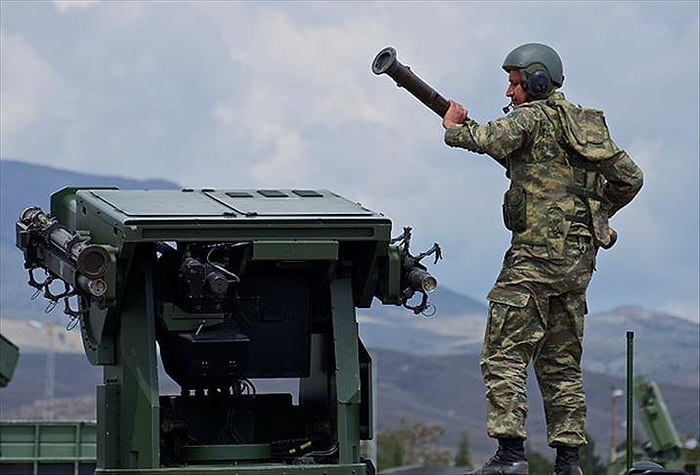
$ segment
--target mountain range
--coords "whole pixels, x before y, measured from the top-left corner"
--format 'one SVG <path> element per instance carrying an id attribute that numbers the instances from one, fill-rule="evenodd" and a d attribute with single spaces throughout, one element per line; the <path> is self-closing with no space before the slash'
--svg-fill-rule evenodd
<path id="1" fill-rule="evenodd" d="M 470 452 L 475 463 L 481 463 L 493 452 L 494 444 L 485 434 L 485 397 L 476 354 L 425 356 L 377 348 L 370 348 L 375 376 L 374 389 L 375 398 L 374 409 L 377 432 L 396 429 L 403 423 L 409 425 L 419 423 L 442 426 L 445 432 L 438 442 L 441 447 L 455 449 L 460 438 L 466 433 L 469 437 Z M 101 383 L 101 368 L 90 365 L 84 355 L 77 353 L 59 353 L 54 355 L 54 400 L 50 407 L 46 395 L 47 353 L 22 352 L 13 379 L 7 387 L 0 389 L 0 418 L 41 419 L 46 417 L 49 407 L 56 419 L 95 420 L 95 386 Z M 588 402 L 587 429 L 597 454 L 605 461 L 611 437 L 611 397 L 613 388 L 624 388 L 625 380 L 590 371 L 584 371 L 584 384 Z M 659 387 L 675 427 L 682 438 L 697 437 L 700 432 L 700 412 L 697 389 L 660 382 Z M 529 448 L 551 457 L 545 441 L 545 422 L 540 398 L 531 373 L 528 384 L 531 403 L 527 425 Z M 257 393 L 296 392 L 296 380 L 255 380 Z M 618 442 L 624 440 L 625 402 L 619 399 L 616 404 Z M 178 387 L 161 371 L 159 390 L 161 394 L 178 394 Z M 646 439 L 634 405 L 635 437 L 639 440 Z"/>
<path id="2" fill-rule="evenodd" d="M 446 428 L 444 443 L 453 447 L 463 432 L 468 431 L 475 459 L 487 456 L 493 447 L 485 435 L 483 384 L 479 372 L 478 359 L 486 318 L 486 301 L 467 296 L 459 290 L 440 287 L 430 296 L 436 314 L 431 317 L 418 316 L 400 307 L 376 305 L 369 309 L 358 309 L 361 337 L 373 356 L 376 372 L 376 413 L 378 429 L 395 427 L 402 421 L 439 423 Z M 640 307 L 623 307 L 587 316 L 583 364 L 589 408 L 588 428 L 604 453 L 609 433 L 611 388 L 624 388 L 628 335 L 633 335 L 635 374 L 643 374 L 659 383 L 674 421 L 681 433 L 700 434 L 700 325 L 666 313 Z M 58 309 L 48 317 L 43 316 L 47 304 L 43 299 L 29 300 L 33 292 L 28 285 L 21 252 L 15 246 L 14 224 L 23 208 L 38 205 L 48 212 L 50 194 L 65 186 L 115 186 L 119 188 L 178 189 L 178 184 L 160 180 L 141 180 L 85 174 L 0 159 L 0 330 L 20 345 L 22 356 L 13 382 L 0 393 L 0 416 L 15 416 L 31 409 L 33 401 L 41 400 L 44 393 L 41 381 L 45 370 L 47 342 L 39 336 L 44 333 L 26 324 L 28 320 L 65 322 Z M 61 336 L 56 344 L 56 398 L 69 398 L 68 407 L 83 407 L 75 401 L 87 397 L 87 412 L 94 411 L 94 385 L 99 382 L 99 369 L 88 365 L 72 333 L 60 332 Z M 528 428 L 534 433 L 543 434 L 544 420 L 536 387 L 530 387 L 533 398 Z M 545 451 L 544 438 L 533 437 L 530 443 Z M 439 263 L 433 270 L 439 277 Z"/>

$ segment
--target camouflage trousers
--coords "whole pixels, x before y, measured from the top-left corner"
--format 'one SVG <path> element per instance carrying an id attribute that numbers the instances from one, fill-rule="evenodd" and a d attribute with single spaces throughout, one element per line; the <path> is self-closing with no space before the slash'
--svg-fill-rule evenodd
<path id="1" fill-rule="evenodd" d="M 542 257 L 542 250 L 530 245 L 512 245 L 505 256 L 502 270 L 488 295 L 489 314 L 481 357 L 481 370 L 487 391 L 487 428 L 489 437 L 498 438 L 509 437 L 526 438 L 525 423 L 528 413 L 527 390 L 527 368 L 531 360 L 543 400 L 547 426 L 547 438 L 550 446 L 563 445 L 579 446 L 586 443 L 584 428 L 586 405 L 582 379 L 581 364 L 584 316 L 587 311 L 585 293 L 594 269 L 597 249 L 587 236 L 569 236 L 566 240 L 562 259 L 552 260 Z"/>

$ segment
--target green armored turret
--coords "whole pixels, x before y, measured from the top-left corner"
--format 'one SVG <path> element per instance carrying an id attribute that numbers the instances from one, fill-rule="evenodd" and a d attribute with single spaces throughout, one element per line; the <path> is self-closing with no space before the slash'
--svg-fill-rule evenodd
<path id="1" fill-rule="evenodd" d="M 420 262 L 427 255 L 441 256 L 438 245 L 415 257 L 409 252 L 410 228 L 394 239 L 389 218 L 326 190 L 135 190 L 66 188 L 52 195 L 50 215 L 35 207 L 24 210 L 17 224 L 17 246 L 22 249 L 32 284 L 79 324 L 89 362 L 103 367 L 103 383 L 97 387 L 97 474 L 150 473 L 202 473 L 340 475 L 374 474 L 371 462 L 360 458 L 360 441 L 372 438 L 371 358 L 358 336 L 355 307 L 369 307 L 375 297 L 384 304 L 404 305 L 418 314 L 428 308 L 427 295 L 438 283 Z M 257 394 L 255 379 L 298 379 L 297 394 Z M 158 362 L 181 389 L 179 394 L 159 394 Z M 58 278 L 65 283 L 65 292 L 58 292 L 50 283 Z M 415 293 L 423 297 L 413 305 Z"/>

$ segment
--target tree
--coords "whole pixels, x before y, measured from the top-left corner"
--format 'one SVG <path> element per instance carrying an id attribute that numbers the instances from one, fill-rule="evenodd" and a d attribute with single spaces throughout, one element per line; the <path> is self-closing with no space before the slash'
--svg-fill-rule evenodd
<path id="1" fill-rule="evenodd" d="M 400 434 L 395 431 L 388 431 L 384 432 L 380 432 L 377 436 L 377 467 L 379 471 L 386 468 L 400 466 L 404 464 L 404 454 L 405 452 Z"/>
<path id="2" fill-rule="evenodd" d="M 529 474 L 534 475 L 550 474 L 554 472 L 554 462 L 539 452 L 532 450 L 528 445 L 527 452 L 528 466 Z"/>
<path id="3" fill-rule="evenodd" d="M 402 420 L 398 429 L 380 432 L 377 437 L 377 463 L 379 471 L 391 467 L 406 465 L 413 465 L 450 464 L 452 456 L 449 450 L 439 448 L 435 446 L 436 441 L 444 434 L 444 428 L 439 425 L 428 425 L 421 423 L 407 424 L 405 420 Z"/>
<path id="4" fill-rule="evenodd" d="M 454 464 L 460 467 L 464 467 L 470 470 L 474 468 L 471 458 L 468 435 L 465 431 L 461 437 L 458 443 L 457 451 L 455 455 Z"/>

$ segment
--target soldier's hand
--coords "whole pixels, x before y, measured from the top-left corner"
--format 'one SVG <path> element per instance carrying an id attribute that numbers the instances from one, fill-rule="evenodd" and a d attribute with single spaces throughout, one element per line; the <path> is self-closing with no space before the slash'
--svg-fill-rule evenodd
<path id="1" fill-rule="evenodd" d="M 609 228 L 609 235 L 610 239 L 609 243 L 605 246 L 601 246 L 606 250 L 612 248 L 615 244 L 618 238 L 618 235 L 615 229 L 611 228 Z"/>
<path id="2" fill-rule="evenodd" d="M 449 107 L 443 118 L 442 125 L 446 129 L 453 125 L 463 123 L 467 117 L 468 112 L 462 105 L 451 99 L 448 99 Z"/>

